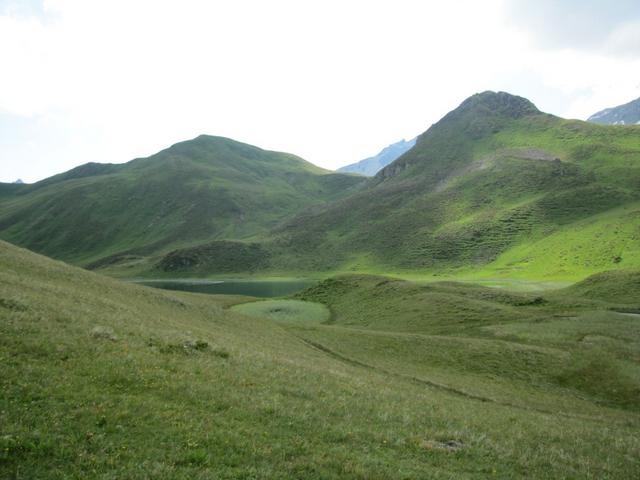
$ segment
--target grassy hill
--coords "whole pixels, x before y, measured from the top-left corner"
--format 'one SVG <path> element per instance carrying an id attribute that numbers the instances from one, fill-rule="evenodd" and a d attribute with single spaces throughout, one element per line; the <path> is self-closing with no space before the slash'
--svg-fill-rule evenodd
<path id="1" fill-rule="evenodd" d="M 32 185 L 0 185 L 0 237 L 54 257 L 118 276 L 201 276 L 239 273 L 328 275 L 337 272 L 392 273 L 400 275 L 447 275 L 451 277 L 530 279 L 572 281 L 609 269 L 640 269 L 640 126 L 608 126 L 563 119 L 541 112 L 528 100 L 502 92 L 486 92 L 470 97 L 419 137 L 414 147 L 370 179 L 323 171 L 292 155 L 270 152 L 218 137 L 202 137 L 176 145 L 149 158 L 118 165 L 89 164 Z"/>
<path id="2" fill-rule="evenodd" d="M 155 155 L 120 165 L 90 163 L 31 185 L 0 184 L 0 237 L 44 254 L 85 266 L 95 267 L 121 261 L 135 262 L 146 255 L 199 241 L 226 239 L 243 239 L 272 228 L 285 217 L 309 206 L 342 197 L 362 181 L 361 177 L 334 173 L 318 168 L 294 155 L 268 151 L 221 137 L 201 136 L 195 139 L 177 144 Z"/>
<path id="3" fill-rule="evenodd" d="M 174 478 L 342 478 L 351 479 L 422 478 L 635 478 L 640 474 L 638 429 L 639 337 L 637 318 L 609 311 L 610 305 L 638 303 L 634 278 L 596 277 L 597 285 L 628 283 L 614 304 L 592 299 L 585 289 L 537 294 L 518 294 L 453 283 L 426 285 L 367 275 L 331 279 L 274 308 L 266 301 L 233 306 L 253 299 L 160 291 L 115 281 L 0 242 L 0 420 L 0 478 Z M 378 307 L 382 300 L 396 315 Z"/>
<path id="4" fill-rule="evenodd" d="M 529 100 L 503 93 L 486 92 L 469 98 L 419 137 L 415 147 L 378 173 L 363 189 L 322 209 L 304 212 L 277 228 L 270 244 L 272 266 L 314 270 L 483 272 L 492 276 L 529 276 L 578 279 L 594 272 L 616 268 L 640 268 L 640 126 L 614 127 L 561 119 L 538 111 Z"/>

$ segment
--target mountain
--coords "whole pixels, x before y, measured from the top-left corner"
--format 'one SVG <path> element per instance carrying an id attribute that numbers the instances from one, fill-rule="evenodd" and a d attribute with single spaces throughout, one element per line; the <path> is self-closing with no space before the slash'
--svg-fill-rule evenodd
<path id="1" fill-rule="evenodd" d="M 356 173 L 368 176 L 373 176 L 379 171 L 412 148 L 416 142 L 416 138 L 408 141 L 402 140 L 399 142 L 392 144 L 385 148 L 378 154 L 355 163 L 340 168 L 336 171 L 347 173 Z"/>
<path id="2" fill-rule="evenodd" d="M 228 139 L 204 136 L 175 145 L 153 156 L 122 165 L 88 164 L 31 185 L 0 184 L 0 238 L 90 268 L 104 268 L 115 275 L 211 275 L 240 272 L 287 273 L 314 273 L 344 271 L 500 276 L 568 280 L 611 269 L 640 268 L 640 126 L 617 127 L 563 119 L 539 111 L 529 100 L 503 92 L 484 92 L 470 97 L 417 138 L 415 146 L 370 178 L 325 171 L 289 154 L 270 152 Z"/>
<path id="3" fill-rule="evenodd" d="M 291 154 L 267 151 L 229 139 L 203 135 L 192 140 L 179 143 L 150 157 L 133 160 L 125 164 L 105 164 L 89 163 L 30 185 L 0 184 L 0 238 L 45 254 L 81 265 L 94 267 L 118 261 L 136 262 L 141 257 L 167 248 L 183 246 L 199 241 L 222 239 L 245 239 L 272 228 L 284 218 L 306 207 L 342 197 L 364 180 L 360 177 L 323 170 Z"/>
<path id="4" fill-rule="evenodd" d="M 23 179 L 18 179 L 12 183 L 17 184 L 23 184 L 25 183 L 21 180 Z"/>
<path id="5" fill-rule="evenodd" d="M 611 108 L 606 109 L 596 113 L 589 117 L 587 121 L 600 124 L 623 125 L 629 125 L 640 124 L 640 98 L 639 98 L 626 104 Z"/>
<path id="6" fill-rule="evenodd" d="M 270 252 L 270 268 L 336 271 L 353 270 L 360 271 L 485 272 L 492 276 L 532 276 L 548 278 L 579 278 L 602 269 L 640 267 L 640 126 L 623 129 L 564 119 L 540 112 L 529 100 L 502 92 L 486 92 L 470 97 L 419 137 L 414 148 L 380 171 L 364 188 L 324 208 L 303 212 L 274 230 L 271 240 L 264 244 Z"/>

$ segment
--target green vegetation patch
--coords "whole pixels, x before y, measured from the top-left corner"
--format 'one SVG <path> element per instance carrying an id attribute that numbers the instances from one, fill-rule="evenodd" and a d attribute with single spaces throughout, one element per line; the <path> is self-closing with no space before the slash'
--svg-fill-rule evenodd
<path id="1" fill-rule="evenodd" d="M 323 304 L 306 301 L 296 300 L 269 300 L 267 301 L 254 302 L 233 306 L 232 310 L 241 314 L 253 317 L 265 318 L 270 320 L 315 322 L 320 323 L 328 321 L 330 317 L 330 310 Z"/>

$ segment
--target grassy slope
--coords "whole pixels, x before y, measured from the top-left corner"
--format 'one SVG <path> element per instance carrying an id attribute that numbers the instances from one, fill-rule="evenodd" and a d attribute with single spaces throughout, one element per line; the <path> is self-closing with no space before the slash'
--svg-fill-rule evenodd
<path id="1" fill-rule="evenodd" d="M 279 229 L 270 247 L 276 252 L 271 262 L 276 269 L 294 266 L 303 270 L 412 271 L 461 271 L 486 270 L 484 274 L 576 279 L 608 268 L 640 268 L 640 209 L 638 205 L 640 186 L 640 127 L 611 127 L 566 120 L 540 113 L 526 100 L 504 94 L 486 93 L 472 97 L 422 135 L 413 149 L 385 169 L 365 188 L 321 211 L 299 215 Z"/>
<path id="2" fill-rule="evenodd" d="M 294 318 L 279 322 L 241 316 L 225 308 L 242 299 L 159 291 L 125 284 L 56 262 L 0 242 L 0 414 L 0 478 L 370 478 L 633 478 L 640 474 L 637 405 L 623 403 L 615 392 L 591 391 L 569 374 L 566 387 L 559 386 L 546 370 L 576 356 L 576 336 L 595 326 L 594 321 L 570 323 L 571 317 L 530 323 L 531 310 L 521 318 L 473 319 L 480 312 L 464 314 L 470 328 L 436 320 L 437 336 L 423 323 L 418 332 L 396 331 L 390 317 L 375 325 L 347 325 L 353 313 L 365 308 L 372 315 L 378 310 L 366 290 L 382 288 L 384 297 L 398 308 L 398 322 L 415 307 L 428 313 L 430 302 L 416 304 L 411 289 L 383 279 L 346 280 L 348 289 L 325 288 L 334 317 L 330 326 Z M 637 338 L 637 318 L 605 316 L 598 325 L 599 333 L 583 343 L 586 357 L 597 348 L 613 369 L 638 361 L 638 344 L 615 339 L 630 334 Z M 433 287 L 441 294 L 455 295 L 458 301 L 433 312 L 430 318 L 451 318 L 468 310 L 463 301 L 493 303 L 493 311 L 539 308 L 534 305 L 515 307 L 527 295 L 491 294 L 485 289 L 447 285 Z M 594 390 L 620 379 L 617 375 L 588 377 Z M 354 289 L 363 289 L 359 304 L 338 300 Z M 198 347 L 195 341 L 208 342 L 208 347 Z"/>
<path id="3" fill-rule="evenodd" d="M 48 255 L 86 266 L 98 261 L 97 265 L 108 263 L 109 256 L 118 255 L 131 261 L 136 257 L 199 241 L 221 239 L 244 239 L 272 227 L 285 217 L 309 205 L 320 203 L 342 196 L 363 179 L 359 177 L 329 172 L 316 167 L 293 155 L 268 151 L 220 137 L 201 136 L 193 140 L 177 144 L 149 158 L 135 160 L 123 165 L 88 164 L 32 185 L 18 186 L 1 186 L 0 191 L 0 237 Z"/>
<path id="4" fill-rule="evenodd" d="M 640 411 L 640 324 L 637 318 L 609 310 L 640 311 L 640 286 L 638 273 L 614 272 L 593 277 L 567 289 L 541 293 L 512 293 L 484 287 L 449 282 L 422 284 L 380 277 L 351 275 L 327 280 L 297 296 L 301 299 L 325 303 L 333 312 L 330 321 L 315 331 L 304 330 L 305 336 L 357 361 L 400 374 L 430 379 L 468 394 L 480 396 L 502 402 L 544 409 L 573 409 L 578 401 L 587 399 L 604 405 Z M 590 411 L 592 406 L 583 405 L 581 411 Z"/>
<path id="5" fill-rule="evenodd" d="M 494 262 L 474 272 L 476 276 L 488 275 L 494 277 L 525 278 L 570 279 L 577 280 L 594 273 L 618 267 L 632 269 L 640 267 L 640 203 L 632 203 L 561 227 L 550 234 L 519 243 L 501 254 Z"/>
<path id="6" fill-rule="evenodd" d="M 599 273 L 573 285 L 566 290 L 572 295 L 578 295 L 600 301 L 616 302 L 620 308 L 634 309 L 640 312 L 640 271 L 609 271 Z"/>

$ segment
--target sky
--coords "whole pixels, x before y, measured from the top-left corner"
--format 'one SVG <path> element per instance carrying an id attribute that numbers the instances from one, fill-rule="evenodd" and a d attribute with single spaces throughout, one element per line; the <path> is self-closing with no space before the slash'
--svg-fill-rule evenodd
<path id="1" fill-rule="evenodd" d="M 220 135 L 268 149 L 294 153 L 319 166 L 334 169 L 373 155 L 389 144 L 418 135 L 469 96 L 485 90 L 505 91 L 529 98 L 543 111 L 568 118 L 585 119 L 596 111 L 640 98 L 640 2 L 636 0 L 482 0 L 435 1 L 423 0 L 228 0 L 98 0 L 0 0 L 0 180 L 33 182 L 88 162 L 120 163 L 150 155 L 177 142 L 203 134 Z"/>

